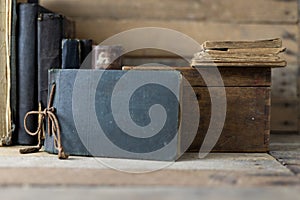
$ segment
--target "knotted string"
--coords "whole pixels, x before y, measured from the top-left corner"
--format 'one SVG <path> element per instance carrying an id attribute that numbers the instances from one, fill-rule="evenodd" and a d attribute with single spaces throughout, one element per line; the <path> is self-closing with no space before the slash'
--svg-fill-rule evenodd
<path id="1" fill-rule="evenodd" d="M 49 136 L 53 135 L 54 141 L 54 145 L 58 152 L 58 158 L 61 159 L 66 159 L 69 157 L 68 156 L 64 151 L 61 140 L 61 134 L 60 129 L 59 122 L 55 114 L 55 109 L 52 105 L 56 86 L 57 85 L 53 84 L 51 90 L 47 107 L 42 111 L 40 105 L 39 111 L 31 111 L 27 113 L 26 114 L 24 118 L 24 126 L 25 130 L 29 135 L 34 136 L 38 135 L 38 146 L 36 147 L 21 149 L 20 152 L 22 154 L 38 152 L 42 147 L 44 138 L 44 119 L 47 118 L 48 132 Z M 31 132 L 27 127 L 26 123 L 27 119 L 30 115 L 37 115 L 39 116 L 38 121 L 38 127 L 36 131 L 35 132 Z"/>

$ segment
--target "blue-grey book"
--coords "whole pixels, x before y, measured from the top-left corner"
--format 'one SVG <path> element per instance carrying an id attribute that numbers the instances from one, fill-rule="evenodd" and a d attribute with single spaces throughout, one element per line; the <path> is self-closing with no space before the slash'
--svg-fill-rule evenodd
<path id="1" fill-rule="evenodd" d="M 75 70 L 69 69 L 63 70 L 54 69 L 49 71 L 49 99 L 47 111 L 52 121 L 48 127 L 51 133 L 46 135 L 44 146 L 46 151 L 50 153 L 58 153 L 63 149 L 65 154 L 72 155 L 103 157 L 139 159 L 173 161 L 179 158 L 182 153 L 180 148 L 181 134 L 179 130 L 180 118 L 180 105 L 182 81 L 182 77 L 180 73 L 176 71 L 142 71 L 134 70 L 130 71 L 114 70 Z"/>
<path id="2" fill-rule="evenodd" d="M 63 39 L 62 42 L 62 69 L 79 69 L 80 67 L 80 41 L 76 39 Z"/>

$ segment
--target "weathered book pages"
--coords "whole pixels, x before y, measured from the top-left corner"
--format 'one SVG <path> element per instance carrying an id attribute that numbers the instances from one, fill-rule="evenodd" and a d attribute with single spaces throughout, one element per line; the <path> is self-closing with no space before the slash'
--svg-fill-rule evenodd
<path id="1" fill-rule="evenodd" d="M 12 0 L 4 0 L 0 2 L 0 21 L 1 19 L 0 26 L 0 79 L 1 77 L 0 86 L 0 144 L 1 146 L 5 145 L 9 145 L 11 142 L 11 123 L 10 100 L 10 53 L 11 31 L 11 12 Z"/>
<path id="2" fill-rule="evenodd" d="M 266 40 L 246 41 L 205 41 L 203 45 L 204 49 L 225 49 L 223 48 L 232 49 L 242 49 L 261 48 L 278 48 L 282 47 L 282 43 L 281 39 L 277 38 L 273 39 Z"/>
<path id="3" fill-rule="evenodd" d="M 285 50 L 285 48 L 282 48 L 282 43 L 281 39 L 276 39 L 265 40 L 249 41 L 210 41 L 204 42 L 202 51 L 195 54 L 191 64 L 193 66 L 220 66 L 227 67 L 225 66 L 250 67 L 282 67 L 286 66 L 286 61 L 277 55 Z"/>

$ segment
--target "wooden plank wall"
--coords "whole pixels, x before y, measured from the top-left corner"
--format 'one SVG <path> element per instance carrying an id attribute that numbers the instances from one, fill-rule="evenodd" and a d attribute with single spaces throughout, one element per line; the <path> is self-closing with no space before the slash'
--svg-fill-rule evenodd
<path id="1" fill-rule="evenodd" d="M 111 36 L 120 32 L 133 28 L 151 26 L 162 27 L 174 29 L 190 36 L 200 43 L 206 40 L 252 40 L 279 37 L 283 39 L 283 45 L 288 48 L 283 57 L 288 61 L 288 67 L 284 69 L 275 69 L 272 76 L 273 84 L 272 98 L 273 96 L 272 109 L 272 120 L 271 129 L 277 131 L 298 131 L 298 118 L 297 114 L 298 106 L 298 88 L 297 83 L 299 71 L 298 59 L 299 51 L 298 0 L 223 0 L 162 0 L 120 0 L 116 1 L 106 0 L 39 0 L 42 5 L 54 11 L 58 12 L 75 19 L 78 36 L 80 38 L 92 38 L 98 43 Z M 132 54 L 131 56 L 145 56 L 150 54 L 158 56 L 172 57 L 173 56 L 160 52 L 146 51 L 140 51 Z"/>

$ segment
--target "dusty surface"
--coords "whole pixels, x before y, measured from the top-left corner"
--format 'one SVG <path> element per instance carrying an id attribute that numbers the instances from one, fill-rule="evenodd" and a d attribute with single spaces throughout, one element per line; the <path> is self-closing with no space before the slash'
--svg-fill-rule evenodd
<path id="1" fill-rule="evenodd" d="M 106 159 L 97 159 L 89 157 L 72 157 L 68 160 L 58 160 L 56 156 L 42 152 L 34 154 L 22 155 L 18 153 L 19 147 L 0 148 L 0 191 L 4 199 L 30 199 L 35 196 L 43 196 L 50 199 L 56 197 L 64 199 L 82 199 L 82 197 L 89 199 L 109 198 L 114 199 L 141 199 L 162 198 L 175 200 L 184 198 L 195 199 L 203 198 L 212 199 L 219 197 L 226 199 L 251 199 L 255 198 L 264 199 L 298 199 L 300 194 L 300 135 L 272 135 L 270 154 L 264 153 L 247 154 L 241 153 L 217 153 L 211 154 L 204 159 L 199 159 L 196 153 L 186 154 L 178 161 L 174 163 L 168 163 L 149 161 L 141 161 Z M 129 173 L 121 172 L 111 167 L 133 172 L 139 173 Z M 146 173 L 141 173 L 145 171 L 153 171 Z M 154 171 L 160 167 L 163 169 Z"/>

